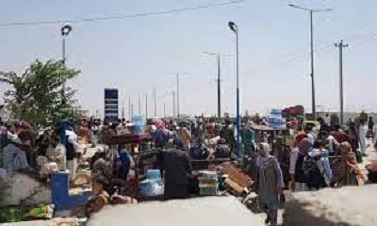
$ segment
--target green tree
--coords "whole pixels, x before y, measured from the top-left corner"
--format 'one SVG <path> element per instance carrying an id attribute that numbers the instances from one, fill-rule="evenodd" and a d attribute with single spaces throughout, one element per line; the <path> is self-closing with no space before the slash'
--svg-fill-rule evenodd
<path id="1" fill-rule="evenodd" d="M 67 86 L 63 89 L 63 84 L 77 76 L 81 72 L 76 70 L 66 68 L 61 61 L 55 61 L 51 60 L 44 63 L 37 60 L 20 76 L 13 72 L 0 72 L 0 82 L 7 83 L 11 88 L 5 92 L 5 100 L 13 118 L 27 120 L 35 124 L 45 125 L 50 121 L 55 121 L 65 117 L 72 113 L 76 103 L 74 99 L 75 90 Z"/>
<path id="2" fill-rule="evenodd" d="M 357 123 L 362 124 L 366 123 L 368 120 L 368 114 L 363 110 L 355 120 Z"/>
<path id="3" fill-rule="evenodd" d="M 254 123 L 259 124 L 261 123 L 262 119 L 258 113 L 256 113 L 251 119 Z"/>
<path id="4" fill-rule="evenodd" d="M 340 121 L 339 117 L 336 113 L 332 113 L 330 116 L 330 121 L 331 125 L 340 125 Z"/>

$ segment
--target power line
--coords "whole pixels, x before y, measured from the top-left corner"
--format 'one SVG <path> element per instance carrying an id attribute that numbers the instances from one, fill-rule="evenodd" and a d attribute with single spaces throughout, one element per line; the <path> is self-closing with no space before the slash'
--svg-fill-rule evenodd
<path id="1" fill-rule="evenodd" d="M 141 17 L 154 16 L 177 13 L 188 11 L 193 11 L 218 7 L 227 5 L 238 4 L 243 2 L 246 0 L 234 0 L 226 2 L 218 3 L 203 5 L 168 10 L 152 12 L 140 13 L 125 15 L 116 16 L 98 17 L 86 18 L 74 20 L 63 20 L 47 21 L 25 22 L 17 22 L 0 24 L 0 27 L 19 26 L 33 26 L 42 25 L 55 24 L 70 23 L 91 22 L 105 20 L 110 20 L 123 19 Z"/>

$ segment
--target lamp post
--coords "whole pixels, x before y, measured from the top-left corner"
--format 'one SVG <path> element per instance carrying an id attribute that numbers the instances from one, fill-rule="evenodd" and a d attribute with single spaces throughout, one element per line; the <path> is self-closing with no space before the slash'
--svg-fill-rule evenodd
<path id="1" fill-rule="evenodd" d="M 239 81 L 239 36 L 238 27 L 234 22 L 230 21 L 228 23 L 229 28 L 233 31 L 236 37 L 236 87 L 237 85 L 236 92 L 236 120 L 237 136 L 236 143 L 237 141 L 236 148 L 236 153 L 235 153 L 239 158 L 240 152 L 240 100 Z"/>
<path id="2" fill-rule="evenodd" d="M 66 59 L 66 39 L 69 34 L 72 30 L 72 27 L 69 25 L 65 25 L 61 28 L 62 42 L 62 62 L 65 67 Z M 66 103 L 65 96 L 65 82 L 63 83 L 62 92 L 63 97 L 62 99 L 62 103 L 64 104 Z"/>
<path id="3" fill-rule="evenodd" d="M 312 94 L 312 112 L 315 118 L 316 111 L 315 92 L 314 72 L 314 44 L 313 25 L 313 13 L 320 12 L 328 12 L 333 10 L 331 9 L 311 9 L 302 7 L 297 5 L 291 4 L 288 5 L 291 7 L 297 9 L 303 10 L 309 12 L 310 20 L 310 45 L 311 65 L 311 72 L 310 77 L 311 75 Z"/>

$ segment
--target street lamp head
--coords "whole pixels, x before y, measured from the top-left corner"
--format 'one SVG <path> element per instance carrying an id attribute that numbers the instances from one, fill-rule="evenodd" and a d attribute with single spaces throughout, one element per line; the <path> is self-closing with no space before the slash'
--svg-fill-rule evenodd
<path id="1" fill-rule="evenodd" d="M 238 33 L 238 27 L 234 22 L 230 21 L 228 23 L 229 28 L 233 31 L 233 32 Z"/>
<path id="2" fill-rule="evenodd" d="M 72 31 L 72 27 L 69 25 L 65 25 L 61 28 L 61 32 L 62 36 L 68 36 L 71 31 Z"/>
<path id="3" fill-rule="evenodd" d="M 290 4 L 287 6 L 294 8 L 306 11 L 313 12 L 329 12 L 334 10 L 330 8 L 324 9 L 311 9 L 300 6 L 294 4 Z"/>
<path id="4" fill-rule="evenodd" d="M 293 4 L 289 4 L 290 7 L 303 10 L 307 11 L 311 11 L 311 10 L 297 5 Z"/>

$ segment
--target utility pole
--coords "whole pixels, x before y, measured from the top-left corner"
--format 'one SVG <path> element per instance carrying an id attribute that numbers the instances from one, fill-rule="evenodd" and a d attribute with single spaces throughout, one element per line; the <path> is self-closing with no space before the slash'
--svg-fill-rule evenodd
<path id="1" fill-rule="evenodd" d="M 130 120 L 131 122 L 134 114 L 134 106 L 135 105 L 131 104 L 130 108 L 131 118 L 130 116 Z"/>
<path id="2" fill-rule="evenodd" d="M 309 12 L 310 20 L 310 46 L 311 66 L 311 72 L 310 77 L 311 75 L 312 94 L 312 112 L 315 118 L 316 114 L 315 93 L 314 68 L 314 48 L 313 21 L 313 14 L 315 13 L 324 12 L 328 12 L 333 10 L 331 9 L 311 9 L 292 4 L 289 4 L 290 7 L 302 10 L 308 12 Z"/>
<path id="3" fill-rule="evenodd" d="M 164 103 L 163 108 L 164 106 L 163 111 L 163 115 L 165 119 L 166 117 L 166 103 Z"/>
<path id="4" fill-rule="evenodd" d="M 220 68 L 221 70 L 220 63 L 221 65 L 220 58 L 220 54 L 218 54 L 217 57 L 218 70 L 217 87 L 217 98 L 218 96 L 217 100 L 218 104 L 217 102 L 217 109 L 218 107 L 217 112 L 218 118 L 221 118 L 221 73 Z"/>
<path id="5" fill-rule="evenodd" d="M 142 108 L 141 105 L 142 105 L 141 101 L 142 103 L 141 96 L 139 93 L 139 107 L 138 111 L 139 109 L 139 113 L 140 115 L 142 111 L 141 108 Z"/>
<path id="6" fill-rule="evenodd" d="M 181 75 L 185 75 L 188 73 L 174 73 L 174 74 L 176 77 L 176 103 L 177 113 L 176 115 L 179 121 L 180 113 L 180 86 L 179 88 L 180 82 L 179 84 L 180 77 Z"/>
<path id="7" fill-rule="evenodd" d="M 220 118 L 221 118 L 221 56 L 225 56 L 224 55 L 220 55 L 220 53 L 204 52 L 205 54 L 213 56 L 216 56 L 217 62 L 217 80 L 216 78 L 217 84 L 217 117 Z"/>
<path id="8" fill-rule="evenodd" d="M 176 111 L 175 102 L 176 104 L 175 97 L 175 91 L 172 92 L 173 102 L 173 106 L 172 104 L 173 108 L 173 117 L 177 116 L 176 115 Z"/>
<path id="9" fill-rule="evenodd" d="M 128 104 L 129 112 L 129 121 L 133 120 L 132 119 L 132 115 L 131 102 L 131 97 L 129 96 Z"/>
<path id="10" fill-rule="evenodd" d="M 344 44 L 342 39 L 339 43 L 335 43 L 335 47 L 339 48 L 339 82 L 340 100 L 340 124 L 343 125 L 344 121 L 344 102 L 343 83 L 343 49 L 344 47 L 348 47 L 348 44 Z"/>
<path id="11" fill-rule="evenodd" d="M 156 94 L 157 96 L 156 91 L 155 87 L 153 91 L 154 99 L 154 116 L 157 117 L 157 97 Z"/>
<path id="12" fill-rule="evenodd" d="M 179 75 L 177 72 L 177 118 L 179 121 L 180 113 L 180 104 L 179 100 L 180 102 L 179 97 Z"/>
<path id="13" fill-rule="evenodd" d="M 121 116 L 122 114 L 122 119 L 125 118 L 125 112 L 124 103 L 122 103 L 122 109 Z"/>
<path id="14" fill-rule="evenodd" d="M 148 94 L 145 94 L 145 115 L 147 121 L 148 118 Z"/>

